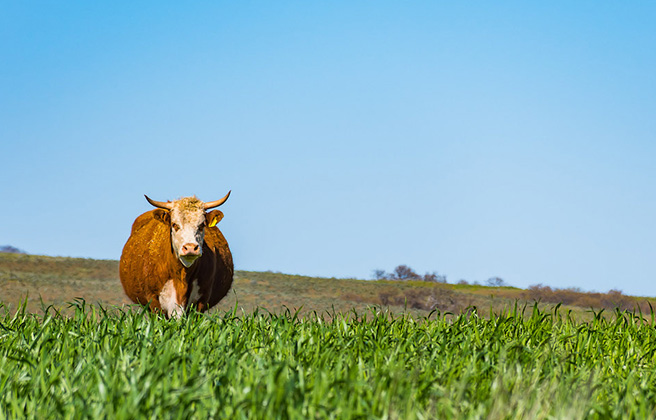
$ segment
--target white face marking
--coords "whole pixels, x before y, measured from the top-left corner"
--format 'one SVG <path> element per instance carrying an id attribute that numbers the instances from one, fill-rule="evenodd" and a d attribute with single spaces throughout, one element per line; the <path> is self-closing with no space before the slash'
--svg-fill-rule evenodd
<path id="1" fill-rule="evenodd" d="M 191 290 L 189 299 L 187 303 L 187 306 L 198 303 L 199 300 L 201 296 L 200 293 L 200 288 L 199 288 L 197 279 L 194 279 L 190 284 L 190 290 Z"/>
<path id="2" fill-rule="evenodd" d="M 173 280 L 169 280 L 164 286 L 160 292 L 159 299 L 160 305 L 168 317 L 180 318 L 183 313 L 183 307 L 179 304 L 177 298 L 177 294 L 173 282 Z"/>
<path id="3" fill-rule="evenodd" d="M 185 207 L 180 200 L 175 202 L 173 207 L 170 212 L 171 222 L 171 233 L 172 247 L 176 256 L 185 267 L 190 267 L 194 262 L 198 258 L 202 255 L 202 246 L 204 238 L 205 212 L 203 208 L 197 207 Z M 189 249 L 185 250 L 185 246 L 192 247 L 193 251 Z"/>

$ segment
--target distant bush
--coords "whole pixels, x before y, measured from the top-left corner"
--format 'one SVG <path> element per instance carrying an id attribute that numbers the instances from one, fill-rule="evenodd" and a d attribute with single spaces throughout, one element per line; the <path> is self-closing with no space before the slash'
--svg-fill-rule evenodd
<path id="1" fill-rule="evenodd" d="M 507 286 L 507 285 L 503 279 L 499 277 L 491 277 L 486 281 L 486 285 L 492 287 L 500 287 Z"/>
<path id="2" fill-rule="evenodd" d="M 399 280 L 418 280 L 422 277 L 416 273 L 413 269 L 408 266 L 404 265 L 398 265 L 394 270 L 393 278 Z"/>
<path id="3" fill-rule="evenodd" d="M 423 280 L 429 282 L 443 283 L 447 283 L 447 279 L 446 275 L 440 275 L 436 272 L 432 272 L 434 273 L 427 273 L 423 276 Z"/>
<path id="4" fill-rule="evenodd" d="M 548 303 L 561 303 L 565 305 L 611 309 L 618 308 L 626 310 L 632 310 L 639 306 L 641 306 L 637 300 L 629 296 L 624 295 L 622 291 L 614 289 L 606 293 L 592 292 L 584 292 L 579 288 L 572 288 L 558 289 L 539 284 L 535 285 L 531 285 L 524 293 L 525 298 Z M 648 303 L 646 303 L 644 310 L 648 310 Z"/>
<path id="5" fill-rule="evenodd" d="M 385 270 L 380 269 L 376 269 L 375 271 L 374 269 L 374 278 L 377 280 L 383 280 L 387 279 L 387 275 L 385 271 Z"/>
<path id="6" fill-rule="evenodd" d="M 389 306 L 407 306 L 408 308 L 425 310 L 430 311 L 437 309 L 441 311 L 450 311 L 455 312 L 462 309 L 461 304 L 456 298 L 452 290 L 436 286 L 429 290 L 413 289 L 402 291 L 395 288 L 387 289 L 379 292 L 380 305 Z"/>
<path id="7" fill-rule="evenodd" d="M 407 281 L 411 280 L 441 283 L 446 283 L 447 279 L 445 275 L 440 275 L 436 272 L 423 274 L 423 276 L 416 273 L 413 269 L 406 265 L 398 265 L 392 273 L 386 273 L 385 270 L 378 269 L 374 271 L 374 278 L 378 280 L 394 280 Z"/>
<path id="8" fill-rule="evenodd" d="M 23 254 L 27 254 L 26 252 L 20 249 L 10 245 L 2 245 L 4 246 L 0 246 L 0 252 L 3 253 L 10 253 Z"/>

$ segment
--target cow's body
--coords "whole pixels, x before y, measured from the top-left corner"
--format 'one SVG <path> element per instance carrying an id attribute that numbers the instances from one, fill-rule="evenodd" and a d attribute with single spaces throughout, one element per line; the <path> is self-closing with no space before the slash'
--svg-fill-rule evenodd
<path id="1" fill-rule="evenodd" d="M 133 302 L 151 306 L 151 310 L 160 310 L 168 316 L 178 317 L 186 310 L 193 307 L 200 311 L 205 311 L 218 303 L 228 292 L 232 283 L 234 271 L 232 257 L 226 240 L 218 228 L 214 226 L 224 216 L 218 209 L 205 214 L 204 203 L 194 198 L 187 198 L 170 203 L 150 202 L 173 207 L 169 209 L 159 208 L 140 215 L 134 222 L 130 236 L 124 247 L 119 265 L 120 279 L 126 294 Z M 182 245 L 176 244 L 178 231 L 182 232 L 188 227 L 184 224 L 193 224 L 195 237 L 187 234 Z M 193 214 L 189 216 L 185 209 L 181 210 L 178 203 L 185 199 L 200 208 L 192 208 Z"/>

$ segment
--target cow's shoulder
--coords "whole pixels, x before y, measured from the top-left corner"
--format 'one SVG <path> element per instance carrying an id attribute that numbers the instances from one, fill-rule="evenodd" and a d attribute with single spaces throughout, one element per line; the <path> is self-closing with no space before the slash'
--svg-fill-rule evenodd
<path id="1" fill-rule="evenodd" d="M 169 227 L 165 217 L 163 216 L 167 213 L 163 210 L 155 209 L 146 212 L 137 217 L 134 222 L 132 226 L 131 233 L 133 235 L 143 229 L 146 228 L 150 230 L 159 230 L 168 231 Z"/>
<path id="2" fill-rule="evenodd" d="M 130 265 L 141 272 L 147 271 L 149 275 L 162 275 L 170 270 L 170 266 L 174 265 L 171 260 L 176 260 L 172 257 L 171 248 L 170 229 L 168 225 L 158 217 L 158 211 L 164 211 L 156 209 L 142 214 L 133 222 L 132 232 L 123 250 L 121 260 Z"/>
<path id="3" fill-rule="evenodd" d="M 227 250 L 228 245 L 226 240 L 221 231 L 216 227 L 209 227 L 205 229 L 205 242 L 209 248 L 215 252 L 219 252 Z"/>
<path id="4" fill-rule="evenodd" d="M 142 214 L 136 218 L 132 225 L 131 234 L 133 235 L 144 227 L 150 223 L 154 222 L 154 210 L 152 210 Z"/>

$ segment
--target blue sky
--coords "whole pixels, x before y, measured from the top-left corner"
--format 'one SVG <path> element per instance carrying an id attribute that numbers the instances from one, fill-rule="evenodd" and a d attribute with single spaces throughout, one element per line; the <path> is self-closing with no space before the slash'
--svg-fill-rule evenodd
<path id="1" fill-rule="evenodd" d="M 194 194 L 209 202 L 233 190 L 220 226 L 232 247 L 237 269 L 277 271 L 320 276 L 371 278 L 373 270 L 407 264 L 419 272 L 438 271 L 451 281 L 480 281 L 497 275 L 518 288 L 536 284 L 656 296 L 656 25 L 656 6 L 650 2 L 606 4 L 591 1 L 530 4 L 523 2 L 256 2 L 0 2 L 0 189 L 0 241 L 36 254 L 118 259 L 135 216 L 150 209 L 142 194 L 161 201 Z"/>

